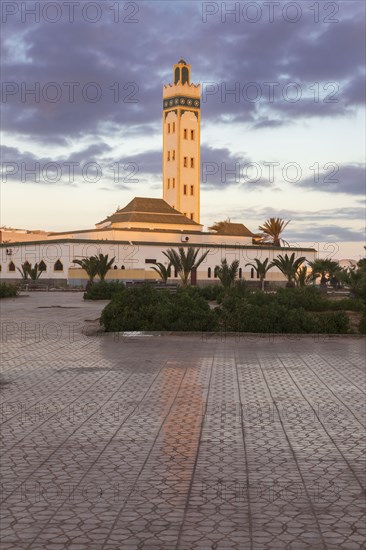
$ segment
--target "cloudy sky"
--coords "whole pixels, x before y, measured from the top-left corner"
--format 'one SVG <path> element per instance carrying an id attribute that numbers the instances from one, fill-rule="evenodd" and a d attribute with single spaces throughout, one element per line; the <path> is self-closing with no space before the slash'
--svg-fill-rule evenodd
<path id="1" fill-rule="evenodd" d="M 316 248 L 321 256 L 360 258 L 363 254 L 365 191 L 365 6 L 364 2 L 245 2 L 153 1 L 117 2 L 113 0 L 61 2 L 2 2 L 2 128 L 2 225 L 30 229 L 61 230 L 90 228 L 136 196 L 161 197 L 161 114 L 163 85 L 172 81 L 172 65 L 182 57 L 191 65 L 192 82 L 202 84 L 201 170 L 201 220 L 206 226 L 225 218 L 244 223 L 254 232 L 270 215 L 292 220 L 283 236 L 292 244 L 302 243 Z"/>

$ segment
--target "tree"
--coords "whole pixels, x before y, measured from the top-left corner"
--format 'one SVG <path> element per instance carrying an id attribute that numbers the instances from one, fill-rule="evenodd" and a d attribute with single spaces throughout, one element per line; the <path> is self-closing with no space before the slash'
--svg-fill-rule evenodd
<path id="1" fill-rule="evenodd" d="M 253 267 L 256 272 L 257 275 L 260 280 L 261 285 L 261 289 L 264 290 L 264 280 L 268 271 L 270 270 L 272 266 L 269 262 L 269 258 L 266 258 L 262 263 L 259 259 L 255 258 L 255 260 L 254 258 L 255 264 L 251 263 L 247 263 L 246 266 L 250 266 Z"/>
<path id="2" fill-rule="evenodd" d="M 38 280 L 41 275 L 43 271 L 39 269 L 39 267 L 38 263 L 36 263 L 33 268 L 31 265 L 29 265 L 28 270 L 29 276 L 32 281 Z"/>
<path id="3" fill-rule="evenodd" d="M 24 262 L 26 263 L 21 264 L 21 268 L 16 267 L 18 268 L 17 269 L 20 273 L 23 280 L 28 280 L 29 274 L 29 269 L 30 265 L 29 262 Z"/>
<path id="4" fill-rule="evenodd" d="M 30 279 L 33 281 L 38 280 L 41 275 L 43 271 L 39 269 L 39 266 L 37 262 L 33 267 L 33 269 L 31 264 L 27 261 L 21 265 L 21 268 L 17 268 L 20 273 L 21 273 L 22 279 L 26 280 Z"/>
<path id="5" fill-rule="evenodd" d="M 228 219 L 222 221 L 216 222 L 211 226 L 208 228 L 209 230 L 219 232 L 226 228 L 231 222 L 230 223 L 230 218 L 226 218 Z"/>
<path id="6" fill-rule="evenodd" d="M 220 281 L 224 288 L 226 290 L 231 287 L 234 283 L 238 273 L 239 264 L 239 260 L 235 260 L 229 265 L 225 257 L 221 262 L 221 266 L 215 266 L 215 272 Z"/>
<path id="7" fill-rule="evenodd" d="M 108 260 L 108 254 L 104 255 L 100 253 L 99 256 L 97 254 L 95 257 L 98 262 L 98 269 L 97 273 L 99 276 L 101 281 L 104 281 L 106 275 L 111 268 L 115 260 L 115 256 L 110 260 Z"/>
<path id="8" fill-rule="evenodd" d="M 359 298 L 366 302 L 366 263 L 365 259 L 361 259 L 357 264 L 357 268 L 349 269 L 345 274 L 345 282 L 349 288 L 351 293 L 354 297 Z"/>
<path id="9" fill-rule="evenodd" d="M 153 266 L 150 268 L 157 272 L 160 277 L 164 283 L 167 283 L 168 278 L 171 276 L 171 265 L 170 261 L 167 267 L 163 264 L 158 262 Z"/>
<path id="10" fill-rule="evenodd" d="M 286 254 L 284 256 L 280 255 L 275 259 L 271 262 L 270 267 L 276 266 L 287 279 L 286 287 L 294 287 L 295 285 L 296 275 L 301 265 L 306 259 L 305 257 L 300 257 L 295 260 L 295 253 L 292 253 L 290 257 Z"/>
<path id="11" fill-rule="evenodd" d="M 259 226 L 259 230 L 262 232 L 261 237 L 261 243 L 266 244 L 271 244 L 274 246 L 281 246 L 281 242 L 284 244 L 289 244 L 280 237 L 282 233 L 291 220 L 286 222 L 280 218 L 270 218 L 262 225 L 264 226 Z"/>
<path id="12" fill-rule="evenodd" d="M 198 261 L 197 256 L 200 250 L 192 247 L 188 247 L 187 253 L 183 247 L 179 247 L 178 252 L 174 249 L 169 249 L 163 253 L 168 259 L 179 275 L 182 281 L 182 284 L 185 288 L 188 284 L 188 279 L 194 269 L 195 271 L 204 260 L 208 254 L 209 250 L 202 254 Z"/>
<path id="13" fill-rule="evenodd" d="M 97 256 L 92 256 L 92 257 L 80 259 L 74 259 L 73 262 L 81 267 L 87 274 L 89 279 L 88 282 L 87 287 L 89 287 L 93 284 L 95 276 L 98 274 L 99 266 L 99 261 Z"/>
<path id="14" fill-rule="evenodd" d="M 309 262 L 309 267 L 310 265 L 312 271 L 311 278 L 314 282 L 319 276 L 321 278 L 320 283 L 325 289 L 326 283 L 333 277 L 337 275 L 341 270 L 338 262 L 327 259 L 317 259 L 313 262 Z"/>
<path id="15" fill-rule="evenodd" d="M 308 272 L 307 274 L 308 269 L 307 266 L 301 266 L 297 271 L 295 275 L 295 279 L 296 283 L 297 286 L 302 288 L 305 287 L 308 280 Z"/>

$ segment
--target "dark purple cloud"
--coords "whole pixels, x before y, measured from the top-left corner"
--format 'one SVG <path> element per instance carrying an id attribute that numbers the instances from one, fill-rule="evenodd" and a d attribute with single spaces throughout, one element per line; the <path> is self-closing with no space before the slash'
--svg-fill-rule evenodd
<path id="1" fill-rule="evenodd" d="M 122 9 L 118 23 L 113 22 L 114 14 L 107 3 L 97 2 L 102 8 L 102 19 L 95 24 L 82 19 L 80 7 L 75 10 L 75 21 L 70 24 L 65 10 L 61 20 L 53 24 L 42 19 L 36 24 L 30 16 L 25 24 L 17 16 L 9 17 L 3 28 L 3 81 L 9 85 L 3 92 L 3 126 L 5 130 L 43 144 L 69 145 L 69 140 L 93 136 L 98 139 L 122 132 L 145 135 L 160 123 L 162 85 L 172 80 L 172 64 L 183 55 L 191 63 L 193 81 L 214 84 L 213 92 L 202 105 L 202 116 L 206 122 L 249 123 L 256 129 L 290 124 L 294 119 L 315 116 L 326 118 L 345 115 L 362 101 L 363 81 L 361 70 L 363 64 L 364 10 L 358 2 L 338 3 L 340 10 L 335 16 L 337 24 L 323 21 L 331 15 L 320 2 L 320 23 L 314 23 L 314 13 L 302 1 L 302 16 L 298 22 L 291 23 L 278 16 L 270 24 L 264 5 L 262 18 L 256 23 L 249 23 L 242 18 L 237 22 L 230 16 L 222 23 L 220 13 L 203 21 L 201 2 L 136 2 L 139 11 L 132 15 Z M 322 90 L 330 82 L 339 85 L 338 103 L 313 102 L 310 87 L 318 81 Z M 291 81 L 298 83 L 303 93 L 300 101 L 292 102 L 283 98 L 284 87 Z M 22 94 L 22 83 L 28 88 L 40 85 L 39 102 L 29 95 Z M 248 84 L 255 82 L 261 92 L 261 98 L 254 102 Z M 268 83 L 277 84 L 273 101 L 268 98 Z M 237 86 L 239 90 L 239 97 L 227 92 Z M 60 99 L 53 101 L 60 91 Z M 136 18 L 136 24 L 127 21 Z"/>
<path id="2" fill-rule="evenodd" d="M 298 183 L 301 187 L 323 192 L 342 193 L 353 195 L 361 195 L 365 196 L 366 192 L 366 182 L 365 178 L 366 170 L 364 165 L 350 164 L 348 165 L 340 165 L 338 171 L 333 174 L 329 173 L 318 182 L 314 181 L 314 176 L 308 178 Z"/>

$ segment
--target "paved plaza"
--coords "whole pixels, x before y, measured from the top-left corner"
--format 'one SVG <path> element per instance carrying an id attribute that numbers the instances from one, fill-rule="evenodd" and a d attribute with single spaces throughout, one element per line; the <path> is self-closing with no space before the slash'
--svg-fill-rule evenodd
<path id="1" fill-rule="evenodd" d="M 365 410 L 364 339 L 355 337 L 295 337 L 242 335 L 234 337 L 213 335 L 99 334 L 97 320 L 106 302 L 83 303 L 81 293 L 41 292 L 1 301 L 2 318 L 1 431 L 2 448 L 1 467 L 2 483 L 1 550 L 45 549 L 100 550 L 312 550 L 329 549 L 360 550 L 365 547 L 365 518 L 364 513 L 365 459 L 364 432 Z"/>

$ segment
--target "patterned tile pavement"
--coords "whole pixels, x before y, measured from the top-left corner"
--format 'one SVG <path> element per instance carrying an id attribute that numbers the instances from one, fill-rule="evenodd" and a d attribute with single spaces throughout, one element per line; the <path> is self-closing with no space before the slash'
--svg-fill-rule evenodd
<path id="1" fill-rule="evenodd" d="M 359 550 L 365 547 L 365 429 L 364 339 L 337 337 L 285 337 L 242 335 L 234 337 L 211 335 L 96 335 L 95 322 L 106 302 L 83 303 L 81 295 L 54 292 L 2 300 L 1 443 L 1 550 L 45 549 L 102 550 L 308 550 L 332 549 Z"/>

